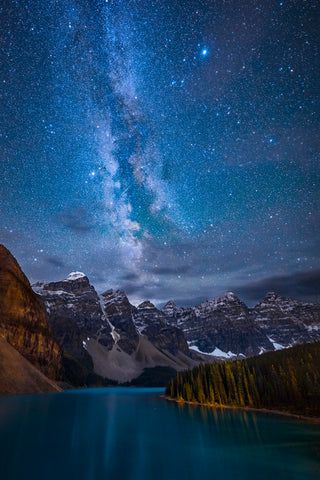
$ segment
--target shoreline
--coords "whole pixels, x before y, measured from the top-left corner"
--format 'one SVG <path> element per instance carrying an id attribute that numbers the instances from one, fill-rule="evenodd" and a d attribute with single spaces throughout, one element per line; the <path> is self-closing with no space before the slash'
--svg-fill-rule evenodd
<path id="1" fill-rule="evenodd" d="M 215 405 L 207 403 L 192 402 L 183 400 L 179 400 L 169 397 L 165 395 L 161 395 L 162 398 L 168 401 L 174 402 L 180 404 L 187 404 L 191 405 L 200 406 L 210 407 L 216 409 L 226 409 L 237 410 L 250 411 L 270 414 L 279 415 L 292 418 L 306 422 L 312 422 L 310 423 L 320 424 L 320 417 L 312 417 L 304 415 L 296 414 L 285 411 L 268 409 L 264 408 L 244 407 L 240 407 L 228 405 Z"/>

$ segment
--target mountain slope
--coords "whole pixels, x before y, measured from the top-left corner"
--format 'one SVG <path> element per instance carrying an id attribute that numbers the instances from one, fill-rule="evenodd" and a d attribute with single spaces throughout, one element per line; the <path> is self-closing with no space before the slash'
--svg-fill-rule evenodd
<path id="1" fill-rule="evenodd" d="M 57 384 L 48 378 L 43 374 L 27 360 L 3 338 L 0 338 L 0 395 L 11 394 L 43 393 L 46 392 L 56 392 L 61 391 Z"/>
<path id="2" fill-rule="evenodd" d="M 45 374 L 51 378 L 57 378 L 59 374 L 61 357 L 61 349 L 52 334 L 46 313 L 36 295 L 33 291 L 27 278 L 23 273 L 18 263 L 7 249 L 2 245 L 0 245 L 0 337 L 4 338 L 10 344 L 22 355 Z"/>
<path id="3" fill-rule="evenodd" d="M 275 349 L 286 347 L 307 342 L 313 342 L 320 339 L 320 305 L 311 304 L 279 296 L 271 291 L 261 302 L 252 309 L 252 316 L 256 325 L 270 340 L 274 344 L 276 343 Z"/>

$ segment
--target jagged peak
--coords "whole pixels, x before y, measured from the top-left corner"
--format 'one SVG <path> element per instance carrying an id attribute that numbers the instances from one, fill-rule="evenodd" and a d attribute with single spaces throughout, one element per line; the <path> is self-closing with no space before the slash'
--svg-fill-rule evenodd
<path id="1" fill-rule="evenodd" d="M 141 309 L 153 309 L 157 308 L 148 300 L 143 302 L 136 308 Z"/>
<path id="2" fill-rule="evenodd" d="M 288 300 L 286 299 L 275 292 L 271 291 L 272 292 L 268 292 L 262 301 L 263 302 L 270 302 L 282 300 Z"/>
<path id="3" fill-rule="evenodd" d="M 268 292 L 267 291 L 266 297 L 272 297 L 276 296 L 277 297 L 279 296 L 276 292 L 272 291 Z"/>
<path id="4" fill-rule="evenodd" d="M 194 308 L 205 308 L 209 306 L 215 307 L 222 304 L 226 302 L 241 302 L 237 295 L 231 291 L 226 291 L 225 293 L 221 295 L 221 296 L 206 300 L 206 301 L 201 303 Z"/>
<path id="5" fill-rule="evenodd" d="M 109 289 L 100 295 L 100 297 L 105 307 L 109 307 L 113 306 L 114 308 L 121 309 L 126 308 L 124 309 L 130 308 L 130 309 L 134 308 L 130 303 L 128 298 L 123 290 L 119 290 Z"/>
<path id="6" fill-rule="evenodd" d="M 177 309 L 175 308 L 177 308 L 176 305 L 173 300 L 169 300 L 162 308 L 162 310 L 169 308 Z"/>
<path id="7" fill-rule="evenodd" d="M 257 306 L 262 306 L 265 304 L 276 304 L 281 307 L 285 308 L 289 305 L 308 305 L 308 303 L 307 302 L 303 302 L 299 300 L 294 299 L 282 296 L 277 293 L 273 292 L 268 292 L 264 298 L 261 302 L 259 302 Z"/>
<path id="8" fill-rule="evenodd" d="M 225 300 L 239 301 L 239 299 L 235 293 L 231 291 L 227 291 L 217 299 L 218 301 Z"/>
<path id="9" fill-rule="evenodd" d="M 122 290 L 109 289 L 101 294 L 102 297 L 107 298 L 127 298 L 126 293 Z"/>
<path id="10" fill-rule="evenodd" d="M 81 278 L 87 278 L 86 275 L 82 272 L 81 272 L 75 271 L 77 272 L 72 272 L 62 281 L 72 281 L 77 280 Z"/>

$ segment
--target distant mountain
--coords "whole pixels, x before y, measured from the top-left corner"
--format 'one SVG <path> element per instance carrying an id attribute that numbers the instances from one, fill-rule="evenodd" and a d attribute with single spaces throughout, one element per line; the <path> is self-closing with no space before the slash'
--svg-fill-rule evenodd
<path id="1" fill-rule="evenodd" d="M 179 308 L 170 300 L 160 311 L 148 300 L 136 307 L 131 304 L 123 291 L 110 289 L 99 296 L 84 273 L 74 272 L 63 281 L 47 283 L 41 282 L 34 285 L 34 289 L 41 297 L 45 304 L 53 331 L 64 349 L 65 354 L 77 359 L 80 365 L 92 366 L 85 373 L 94 373 L 105 379 L 121 382 L 126 382 L 134 380 L 147 369 L 158 367 L 173 369 L 179 371 L 201 362 L 220 361 L 226 358 L 243 358 L 269 351 L 285 348 L 295 344 L 310 342 L 320 339 L 320 306 L 283 298 L 271 293 L 253 309 L 248 308 L 232 291 L 218 298 L 209 300 L 191 308 Z"/>
<path id="2" fill-rule="evenodd" d="M 256 306 L 252 309 L 251 314 L 256 324 L 269 339 L 273 345 L 275 349 L 287 348 L 293 345 L 320 340 L 320 305 L 316 304 L 311 304 L 283 297 L 271 292 Z"/>
<path id="3" fill-rule="evenodd" d="M 168 323 L 176 326 L 182 330 L 188 342 L 190 348 L 219 358 L 242 358 L 272 350 L 285 348 L 298 344 L 320 340 L 320 305 L 310 304 L 281 297 L 273 293 L 267 294 L 266 298 L 250 310 L 234 293 L 228 292 L 221 297 L 207 301 L 191 308 L 177 308 L 173 301 L 169 301 L 162 309 Z"/>
<path id="4" fill-rule="evenodd" d="M 2 245 L 0 245 L 0 336 L 4 339 L 24 357 L 51 379 L 59 378 L 61 365 L 61 350 L 59 345 L 53 336 L 46 313 L 36 295 L 33 291 L 27 278 L 23 273 L 18 263 L 9 251 Z M 5 348 L 4 343 L 1 344 Z"/>

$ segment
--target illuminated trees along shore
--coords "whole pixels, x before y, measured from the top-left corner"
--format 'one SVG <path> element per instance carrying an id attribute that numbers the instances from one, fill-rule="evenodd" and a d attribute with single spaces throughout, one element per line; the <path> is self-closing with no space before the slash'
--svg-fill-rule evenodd
<path id="1" fill-rule="evenodd" d="M 320 342 L 300 345 L 285 350 L 270 352 L 248 359 L 211 364 L 201 364 L 193 369 L 179 373 L 171 380 L 166 389 L 166 395 L 179 401 L 206 404 L 214 406 L 225 406 L 263 408 L 320 417 Z"/>

